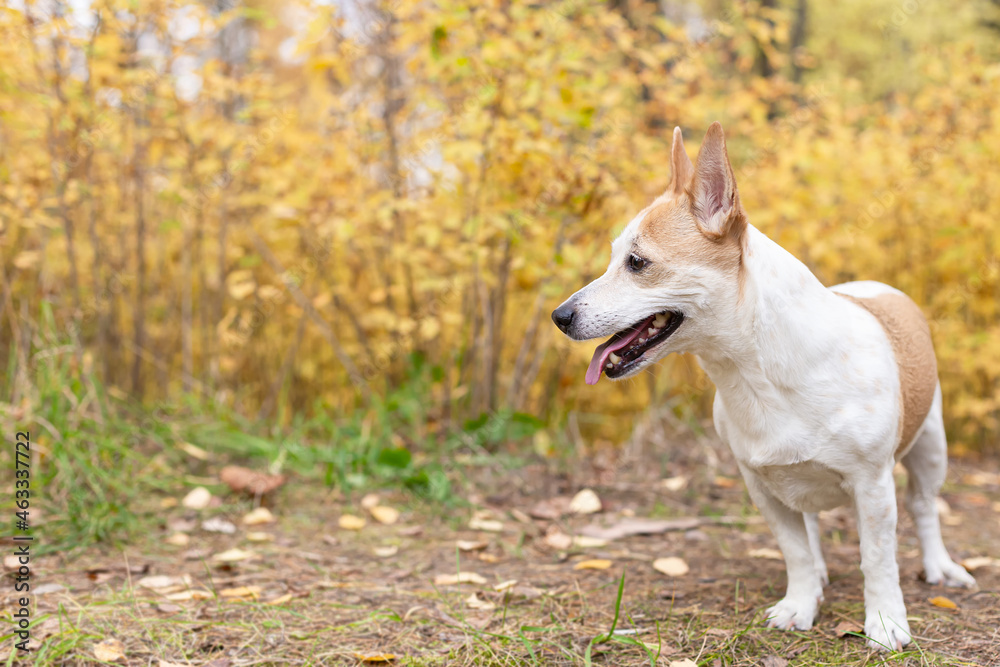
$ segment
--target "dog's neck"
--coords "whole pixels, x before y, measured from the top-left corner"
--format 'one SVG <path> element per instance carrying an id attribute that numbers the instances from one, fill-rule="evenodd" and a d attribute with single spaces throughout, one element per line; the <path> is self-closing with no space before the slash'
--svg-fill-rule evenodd
<path id="1" fill-rule="evenodd" d="M 699 346 L 697 352 L 700 363 L 715 384 L 730 414 L 738 415 L 751 432 L 765 432 L 767 413 L 788 405 L 788 397 L 809 383 L 812 370 L 820 367 L 824 359 L 843 345 L 830 321 L 836 314 L 835 296 L 797 259 L 750 225 L 744 251 L 744 290 L 720 315 L 716 334 Z"/>

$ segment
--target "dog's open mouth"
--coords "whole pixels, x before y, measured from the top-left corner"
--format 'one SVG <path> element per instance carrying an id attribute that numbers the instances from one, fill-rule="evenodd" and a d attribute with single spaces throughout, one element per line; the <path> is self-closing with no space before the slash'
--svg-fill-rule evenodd
<path id="1" fill-rule="evenodd" d="M 596 384 L 603 373 L 612 379 L 625 374 L 640 361 L 645 352 L 662 342 L 677 330 L 684 318 L 680 312 L 665 311 L 651 316 L 627 329 L 614 334 L 609 340 L 597 347 L 586 374 L 586 383 L 590 385 Z"/>

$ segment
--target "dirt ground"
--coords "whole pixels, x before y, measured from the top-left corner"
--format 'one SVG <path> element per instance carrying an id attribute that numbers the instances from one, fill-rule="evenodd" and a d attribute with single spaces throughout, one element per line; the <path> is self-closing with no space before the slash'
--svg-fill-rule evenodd
<path id="1" fill-rule="evenodd" d="M 35 561 L 34 664 L 226 665 L 335 664 L 460 665 L 689 665 L 790 665 L 867 664 L 1000 665 L 1000 560 L 1000 522 L 1000 479 L 996 465 L 954 462 L 945 491 L 944 536 L 954 559 L 973 564 L 978 590 L 933 588 L 920 580 L 921 563 L 912 521 L 900 507 L 899 561 L 915 645 L 890 657 L 869 651 L 857 635 L 863 622 L 862 581 L 854 520 L 849 509 L 822 515 L 824 548 L 832 580 L 812 631 L 787 633 L 762 627 L 762 611 L 781 597 L 786 579 L 776 543 L 748 500 L 732 464 L 704 452 L 653 465 L 596 457 L 571 472 L 546 464 L 470 466 L 461 501 L 443 506 L 411 501 L 404 493 L 381 493 L 377 503 L 400 511 L 397 519 L 368 508 L 374 501 L 292 481 L 269 503 L 274 522 L 245 525 L 250 500 L 191 510 L 168 498 L 158 498 L 160 518 L 144 539 L 120 549 L 47 556 Z M 659 520 L 652 533 L 609 540 L 581 539 L 597 527 L 634 526 L 636 518 Z M 603 508 L 596 514 L 569 514 L 568 500 L 584 487 L 594 490 Z M 653 568 L 655 559 L 677 557 L 687 564 L 671 576 Z M 366 519 L 358 531 L 339 527 L 344 514 Z M 3 586 L 3 608 L 13 608 L 12 586 Z M 5 637 L 1 655 L 9 664 L 12 639 Z M 616 623 L 612 641 L 595 641 Z M 624 584 L 616 619 L 616 602 L 623 573 Z M 448 584 L 448 577 L 472 580 Z"/>

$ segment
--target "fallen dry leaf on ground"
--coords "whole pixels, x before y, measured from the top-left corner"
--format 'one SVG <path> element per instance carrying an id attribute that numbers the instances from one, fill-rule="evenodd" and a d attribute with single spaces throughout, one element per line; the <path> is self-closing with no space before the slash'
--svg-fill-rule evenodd
<path id="1" fill-rule="evenodd" d="M 504 527 L 502 522 L 498 520 L 490 519 L 478 516 L 474 516 L 468 524 L 470 529 L 475 530 L 480 530 L 488 532 L 502 532 Z"/>
<path id="2" fill-rule="evenodd" d="M 386 653 L 382 654 L 372 654 L 372 655 L 356 652 L 352 655 L 357 659 L 363 662 L 372 663 L 384 663 L 394 661 L 397 657 L 393 654 Z"/>
<path id="3" fill-rule="evenodd" d="M 560 496 L 538 501 L 528 512 L 531 517 L 544 520 L 555 520 L 566 514 L 570 513 L 570 505 L 571 499 L 564 496 Z"/>
<path id="4" fill-rule="evenodd" d="M 762 667 L 788 667 L 789 663 L 785 658 L 773 655 L 768 655 L 763 658 Z"/>
<path id="5" fill-rule="evenodd" d="M 169 544 L 184 547 L 190 543 L 190 536 L 185 533 L 178 532 L 170 535 L 164 540 Z"/>
<path id="6" fill-rule="evenodd" d="M 863 627 L 858 622 L 850 620 L 842 620 L 834 629 L 834 633 L 840 638 L 851 636 L 851 633 L 863 634 Z"/>
<path id="7" fill-rule="evenodd" d="M 125 658 L 124 647 L 122 643 L 118 640 L 113 638 L 109 638 L 95 644 L 93 649 L 94 655 L 98 660 L 109 662 L 114 662 Z"/>
<path id="8" fill-rule="evenodd" d="M 604 526 L 593 524 L 584 527 L 580 532 L 584 536 L 607 540 L 614 540 L 633 535 L 654 534 L 672 531 L 679 531 L 688 530 L 700 526 L 702 522 L 697 518 L 690 518 L 663 520 L 658 520 L 643 518 L 627 517 L 609 526 Z"/>
<path id="9" fill-rule="evenodd" d="M 273 541 L 275 537 L 271 534 L 266 532 L 261 532 L 251 531 L 246 534 L 246 539 L 251 542 L 266 542 Z"/>
<path id="10" fill-rule="evenodd" d="M 175 602 L 180 602 L 194 600 L 205 600 L 213 598 L 213 594 L 208 591 L 200 590 L 190 590 L 166 595 L 166 599 Z"/>
<path id="11" fill-rule="evenodd" d="M 1000 559 L 993 558 L 983 556 L 985 557 L 974 557 L 966 559 L 961 562 L 961 565 L 971 572 L 984 567 L 993 566 L 1000 566 Z"/>
<path id="12" fill-rule="evenodd" d="M 242 522 L 245 525 L 252 526 L 265 524 L 274 522 L 275 518 L 268 508 L 264 507 L 259 507 L 254 509 L 243 517 Z"/>
<path id="13" fill-rule="evenodd" d="M 214 555 L 213 560 L 220 562 L 236 562 L 246 560 L 253 557 L 254 553 L 237 548 L 234 548 Z"/>
<path id="14" fill-rule="evenodd" d="M 569 507 L 570 511 L 575 514 L 593 514 L 601 511 L 602 507 L 602 502 L 596 493 L 590 489 L 583 489 L 576 494 L 571 501 Z"/>
<path id="15" fill-rule="evenodd" d="M 273 491 L 285 483 L 286 479 L 285 475 L 273 475 L 255 471 L 239 466 L 225 466 L 220 473 L 220 480 L 226 484 L 235 492 L 244 492 L 254 495 L 262 495 Z"/>
<path id="16" fill-rule="evenodd" d="M 488 548 L 488 542 L 484 541 L 476 541 L 458 540 L 456 543 L 457 548 L 461 551 L 466 552 L 482 550 Z"/>
<path id="17" fill-rule="evenodd" d="M 681 490 L 687 486 L 687 478 L 684 476 L 675 476 L 661 480 L 661 486 L 668 491 L 672 492 L 676 492 Z"/>
<path id="18" fill-rule="evenodd" d="M 941 608 L 950 609 L 958 609 L 958 606 L 955 602 L 948 598 L 943 596 L 936 596 L 928 599 L 928 601 L 933 605 Z"/>
<path id="19" fill-rule="evenodd" d="M 597 548 L 607 546 L 609 540 L 585 536 L 574 536 L 572 540 L 573 545 L 580 548 Z"/>
<path id="20" fill-rule="evenodd" d="M 189 576 L 150 575 L 139 579 L 136 583 L 138 586 L 149 589 L 158 589 L 181 585 L 189 585 L 191 580 Z"/>
<path id="21" fill-rule="evenodd" d="M 274 606 L 283 604 L 292 600 L 294 596 L 292 594 L 288 593 L 271 600 L 267 601 L 266 604 Z"/>
<path id="22" fill-rule="evenodd" d="M 689 567 L 685 561 L 678 557 L 666 557 L 657 559 L 653 563 L 653 568 L 662 573 L 672 577 L 682 576 L 686 574 L 690 571 Z"/>
<path id="23" fill-rule="evenodd" d="M 368 510 L 380 504 L 380 498 L 378 494 L 373 493 L 369 493 L 364 496 L 360 502 L 360 505 L 363 509 Z"/>
<path id="24" fill-rule="evenodd" d="M 376 521 L 384 525 L 390 525 L 395 524 L 398 520 L 400 515 L 399 511 L 391 507 L 382 505 L 377 505 L 369 509 L 369 512 Z"/>
<path id="25" fill-rule="evenodd" d="M 434 583 L 437 585 L 453 585 L 465 583 L 470 583 L 482 585 L 487 583 L 486 579 L 480 575 L 472 572 L 461 572 L 456 574 L 443 574 L 435 576 Z"/>
<path id="26" fill-rule="evenodd" d="M 398 546 L 390 545 L 391 546 L 375 547 L 373 551 L 376 556 L 381 558 L 385 558 L 393 556 L 398 552 Z"/>
<path id="27" fill-rule="evenodd" d="M 509 590 L 515 586 L 518 582 L 518 580 L 508 580 L 497 584 L 493 587 L 494 591 L 499 592 L 503 592 Z"/>
<path id="28" fill-rule="evenodd" d="M 367 524 L 364 518 L 349 514 L 344 514 L 340 516 L 338 523 L 339 527 L 344 530 L 359 531 Z"/>
<path id="29" fill-rule="evenodd" d="M 199 510 L 206 508 L 210 503 L 212 499 L 212 495 L 208 489 L 204 487 L 196 487 L 189 492 L 183 499 L 181 503 L 185 508 Z"/>
<path id="30" fill-rule="evenodd" d="M 209 532 L 215 532 L 225 534 L 235 534 L 237 527 L 233 523 L 222 517 L 212 517 L 202 522 L 202 529 Z"/>
<path id="31" fill-rule="evenodd" d="M 228 588 L 220 590 L 218 594 L 223 598 L 250 598 L 257 599 L 262 591 L 262 588 L 258 586 L 239 586 L 241 587 Z"/>
<path id="32" fill-rule="evenodd" d="M 604 570 L 610 568 L 612 564 L 612 561 L 607 559 L 588 559 L 576 563 L 573 568 L 575 570 L 586 570 L 590 569 L 599 570 Z"/>
<path id="33" fill-rule="evenodd" d="M 557 550 L 565 550 L 570 548 L 573 542 L 572 538 L 568 535 L 557 529 L 545 535 L 544 542 L 545 544 L 550 547 Z"/>
<path id="34" fill-rule="evenodd" d="M 5 569 L 12 570 L 17 570 L 21 564 L 18 556 L 12 555 L 8 555 L 3 557 L 3 565 Z"/>
<path id="35" fill-rule="evenodd" d="M 752 558 L 759 558 L 777 560 L 783 560 L 783 555 L 779 550 L 763 547 L 765 548 L 759 548 L 753 549 L 748 552 L 748 556 Z"/>
<path id="36" fill-rule="evenodd" d="M 178 663 L 169 662 L 164 660 L 159 660 L 158 667 L 189 667 L 189 665 Z"/>
<path id="37" fill-rule="evenodd" d="M 669 661 L 669 667 L 698 667 L 697 663 L 689 659 L 686 659 L 678 661 Z"/>
<path id="38" fill-rule="evenodd" d="M 470 608 L 483 611 L 492 610 L 497 606 L 491 601 L 480 598 L 478 592 L 474 592 L 466 599 L 466 603 Z"/>

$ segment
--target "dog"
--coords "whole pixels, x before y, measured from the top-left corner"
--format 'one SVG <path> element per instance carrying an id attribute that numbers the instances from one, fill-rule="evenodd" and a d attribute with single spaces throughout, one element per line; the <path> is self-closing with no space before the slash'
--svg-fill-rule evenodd
<path id="1" fill-rule="evenodd" d="M 597 347 L 585 375 L 587 384 L 596 384 L 603 374 L 615 381 L 633 376 L 672 352 L 692 352 L 717 388 L 713 406 L 714 427 L 733 452 L 752 499 L 768 523 L 784 555 L 787 573 L 786 596 L 765 612 L 770 627 L 807 630 L 814 624 L 828 576 L 820 545 L 817 512 L 853 503 L 858 521 L 868 644 L 875 649 L 898 650 L 911 641 L 896 557 L 897 510 L 893 467 L 900 460 L 908 471 L 907 507 L 916 523 L 927 583 L 972 587 L 976 581 L 949 556 L 941 536 L 936 498 L 946 474 L 947 458 L 940 386 L 929 328 L 918 306 L 898 289 L 873 281 L 850 282 L 827 288 L 802 263 L 750 224 L 740 198 L 722 127 L 717 121 L 708 130 L 693 166 L 684 148 L 680 128 L 675 128 L 671 153 L 671 179 L 666 191 L 632 219 L 613 243 L 608 271 L 570 297 L 551 314 L 557 327 L 575 341 L 611 337 Z"/>

